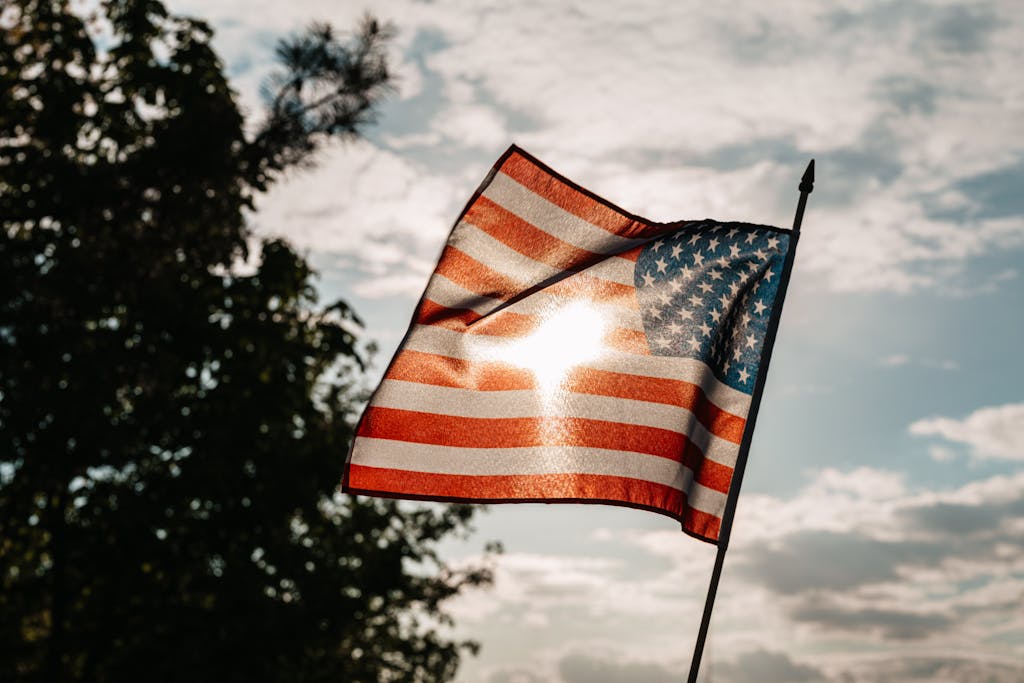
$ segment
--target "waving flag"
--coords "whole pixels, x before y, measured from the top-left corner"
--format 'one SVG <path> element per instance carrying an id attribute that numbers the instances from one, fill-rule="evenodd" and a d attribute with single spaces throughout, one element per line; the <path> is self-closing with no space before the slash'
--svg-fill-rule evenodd
<path id="1" fill-rule="evenodd" d="M 795 240 L 791 231 L 765 226 L 707 220 L 656 223 L 631 215 L 562 178 L 514 146 L 496 164 L 455 225 L 401 345 L 362 416 L 346 466 L 344 489 L 352 493 L 420 499 L 481 502 L 584 502 L 617 504 L 657 511 L 679 520 L 685 532 L 711 542 L 717 542 L 734 472 L 749 443 L 748 419 L 755 409 Z"/>

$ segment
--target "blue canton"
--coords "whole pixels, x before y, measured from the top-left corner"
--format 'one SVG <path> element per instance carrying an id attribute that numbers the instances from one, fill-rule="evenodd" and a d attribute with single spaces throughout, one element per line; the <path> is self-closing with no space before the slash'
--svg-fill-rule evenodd
<path id="1" fill-rule="evenodd" d="M 700 221 L 646 244 L 638 259 L 634 279 L 649 348 L 654 355 L 690 357 L 704 362 L 721 382 L 744 393 L 752 394 L 763 345 L 773 309 L 789 243 L 789 233 L 750 224 Z"/>

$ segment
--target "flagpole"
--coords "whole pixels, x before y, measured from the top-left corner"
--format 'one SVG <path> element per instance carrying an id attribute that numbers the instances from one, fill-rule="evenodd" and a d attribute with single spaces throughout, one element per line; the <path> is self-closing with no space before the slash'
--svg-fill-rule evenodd
<path id="1" fill-rule="evenodd" d="M 776 302 L 777 310 L 773 312 L 773 323 L 766 335 L 757 382 L 752 397 L 751 407 L 726 503 L 719 535 L 716 557 L 706 597 L 705 606 L 689 673 L 688 683 L 697 683 L 698 674 L 729 541 L 739 492 L 741 486 L 751 439 L 778 325 L 779 317 L 787 288 L 808 196 L 813 190 L 815 162 L 812 158 L 805 171 L 798 188 L 800 193 L 792 230 L 791 241 L 784 266 Z"/>
<path id="2" fill-rule="evenodd" d="M 793 233 L 799 233 L 800 231 L 803 217 L 808 196 L 813 190 L 815 167 L 815 160 L 811 159 L 801 179 L 799 187 L 800 195 L 793 225 Z"/>

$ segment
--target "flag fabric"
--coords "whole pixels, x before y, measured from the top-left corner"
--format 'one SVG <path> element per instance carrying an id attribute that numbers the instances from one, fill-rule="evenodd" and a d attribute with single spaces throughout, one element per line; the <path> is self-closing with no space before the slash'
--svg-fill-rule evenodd
<path id="1" fill-rule="evenodd" d="M 351 493 L 418 499 L 475 502 L 595 502 L 649 509 L 678 519 L 688 534 L 717 543 L 735 469 L 745 455 L 767 358 L 796 239 L 792 231 L 766 226 L 708 220 L 655 223 L 625 212 L 565 179 L 514 145 L 497 163 L 458 219 L 417 307 L 410 328 L 362 416 L 346 464 L 343 489 Z"/>

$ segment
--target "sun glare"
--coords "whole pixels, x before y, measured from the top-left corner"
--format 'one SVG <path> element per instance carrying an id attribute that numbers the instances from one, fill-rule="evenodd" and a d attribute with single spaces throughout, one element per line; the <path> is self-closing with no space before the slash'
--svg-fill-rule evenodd
<path id="1" fill-rule="evenodd" d="M 505 341 L 494 345 L 488 354 L 489 359 L 508 363 L 531 371 L 535 376 L 540 394 L 547 399 L 554 398 L 572 368 L 599 357 L 606 348 L 603 341 L 607 324 L 600 310 L 585 302 L 576 301 L 550 309 L 537 329 L 527 336 L 520 339 Z"/>

